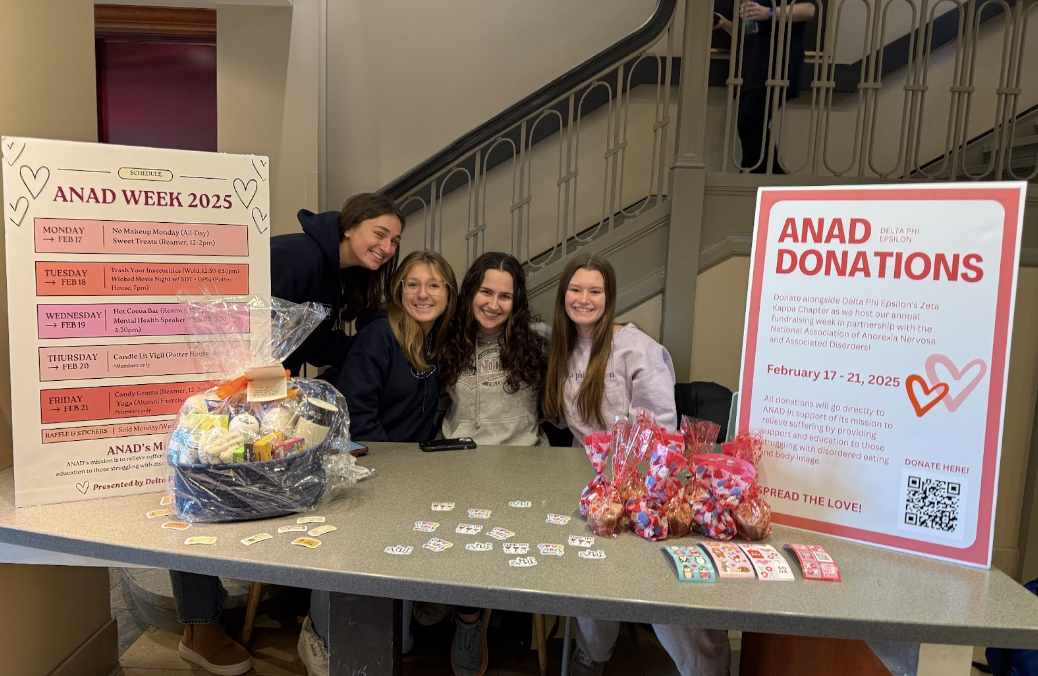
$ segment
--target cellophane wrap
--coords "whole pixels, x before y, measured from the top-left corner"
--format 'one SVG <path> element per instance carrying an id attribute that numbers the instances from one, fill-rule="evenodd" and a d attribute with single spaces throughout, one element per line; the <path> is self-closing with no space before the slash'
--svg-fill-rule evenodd
<path id="1" fill-rule="evenodd" d="M 668 511 L 668 504 L 683 495 L 683 487 L 677 475 L 687 462 L 681 452 L 661 443 L 660 436 L 646 435 L 648 443 L 654 446 L 649 456 L 648 467 L 645 482 L 646 497 L 633 500 L 627 503 L 628 518 L 635 533 L 651 541 L 663 540 L 671 534 L 670 517 L 673 512 L 673 507 Z"/>
<path id="2" fill-rule="evenodd" d="M 690 461 L 693 456 L 697 455 L 713 453 L 716 442 L 720 432 L 720 425 L 714 422 L 683 415 L 680 424 L 681 432 L 683 437 L 686 459 Z"/>
<path id="3" fill-rule="evenodd" d="M 692 502 L 693 520 L 702 534 L 713 539 L 731 540 L 738 531 L 730 513 L 737 507 L 749 488 L 756 482 L 757 475 L 756 470 L 750 462 L 738 457 L 713 453 L 693 456 L 694 475 L 690 483 L 694 483 Z"/>
<path id="4" fill-rule="evenodd" d="M 268 296 L 183 298 L 187 326 L 194 336 L 199 372 L 216 378 L 215 385 L 188 398 L 183 404 L 166 439 L 168 480 L 176 516 L 185 521 L 218 522 L 256 519 L 307 511 L 332 498 L 367 474 L 349 453 L 349 415 L 344 397 L 326 381 L 290 377 L 279 366 L 329 313 L 327 307 L 316 303 L 297 304 Z M 265 377 L 285 377 L 285 396 L 261 397 L 257 390 L 250 402 L 249 383 L 260 367 L 269 367 Z"/>
<path id="5" fill-rule="evenodd" d="M 768 537 L 771 533 L 771 507 L 763 496 L 763 490 L 761 485 L 760 464 L 763 454 L 763 439 L 761 435 L 750 431 L 740 431 L 732 441 L 722 444 L 722 453 L 750 462 L 757 471 L 756 479 L 746 490 L 737 507 L 730 512 L 739 537 L 748 540 L 760 540 Z"/>
<path id="6" fill-rule="evenodd" d="M 608 432 L 593 432 L 584 438 L 585 451 L 591 463 L 596 477 L 586 486 L 581 495 L 579 505 L 581 515 L 586 517 L 590 503 L 595 499 L 605 494 L 608 490 L 610 485 L 604 476 L 612 435 Z"/>

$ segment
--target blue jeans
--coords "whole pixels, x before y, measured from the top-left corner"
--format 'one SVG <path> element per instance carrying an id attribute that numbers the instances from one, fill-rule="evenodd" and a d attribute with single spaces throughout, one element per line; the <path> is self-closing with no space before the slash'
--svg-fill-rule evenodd
<path id="1" fill-rule="evenodd" d="M 200 574 L 171 570 L 169 572 L 177 608 L 177 620 L 183 624 L 205 624 L 215 622 L 220 618 L 227 593 L 218 577 Z M 319 590 L 312 590 L 310 611 L 311 625 L 314 632 L 328 647 L 328 640 L 330 621 L 330 592 Z M 411 601 L 405 601 L 403 611 L 403 652 L 409 652 L 411 645 L 410 625 L 411 613 Z"/>
<path id="2" fill-rule="evenodd" d="M 214 576 L 170 570 L 170 577 L 177 608 L 177 620 L 183 624 L 203 624 L 215 622 L 220 618 L 227 593 L 218 577 Z M 327 639 L 330 620 L 330 593 L 314 589 L 311 593 L 311 605 L 310 616 L 313 630 L 324 642 L 327 648 Z"/>
<path id="3" fill-rule="evenodd" d="M 177 620 L 183 624 L 205 624 L 215 622 L 220 618 L 227 593 L 218 577 L 171 570 L 169 572 L 177 608 Z"/>

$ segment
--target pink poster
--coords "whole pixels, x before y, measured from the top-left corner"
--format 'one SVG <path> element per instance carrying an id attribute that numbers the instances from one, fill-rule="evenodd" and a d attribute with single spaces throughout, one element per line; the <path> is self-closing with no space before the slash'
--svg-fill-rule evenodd
<path id="1" fill-rule="evenodd" d="M 5 137 L 2 142 L 11 367 L 16 505 L 22 506 L 164 490 L 164 437 L 183 400 L 213 383 L 212 360 L 193 343 L 180 300 L 201 295 L 269 294 L 268 166 L 266 158 Z M 258 324 L 245 316 L 239 324 L 259 331 Z M 240 348 L 248 333 L 226 348 Z"/>
<path id="2" fill-rule="evenodd" d="M 738 428 L 761 431 L 766 441 L 762 475 L 775 522 L 932 557 L 988 568 L 990 564 L 1009 355 L 1026 183 L 760 189 L 747 309 L 738 415 Z"/>

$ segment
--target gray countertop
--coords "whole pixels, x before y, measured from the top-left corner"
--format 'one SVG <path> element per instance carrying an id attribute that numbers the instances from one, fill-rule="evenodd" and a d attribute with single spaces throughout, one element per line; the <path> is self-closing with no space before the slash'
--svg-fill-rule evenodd
<path id="1" fill-rule="evenodd" d="M 795 529 L 776 527 L 769 542 L 781 550 L 797 574 L 795 583 L 724 579 L 715 584 L 680 583 L 661 547 L 627 532 L 614 540 L 596 538 L 595 548 L 606 552 L 605 560 L 581 560 L 575 547 L 566 546 L 564 557 L 539 556 L 537 543 L 566 544 L 569 535 L 590 534 L 577 511 L 578 494 L 593 474 L 581 449 L 485 447 L 470 451 L 423 453 L 410 445 L 376 444 L 360 464 L 379 470 L 379 475 L 350 489 L 347 496 L 314 512 L 339 529 L 321 536 L 322 546 L 313 550 L 288 544 L 301 533 L 276 534 L 278 526 L 296 523 L 296 516 L 234 524 L 196 524 L 184 532 L 160 528 L 164 518 L 146 519 L 145 512 L 159 508 L 160 493 L 15 509 L 12 470 L 0 473 L 0 542 L 129 563 L 368 595 L 643 622 L 682 623 L 738 630 L 872 640 L 1038 648 L 1038 599 L 998 570 L 977 569 L 863 545 Z M 839 564 L 843 582 L 804 581 L 786 543 L 822 544 Z M 506 542 L 527 542 L 539 564 L 529 568 L 511 568 L 501 545 L 484 534 L 497 525 L 517 533 Z M 439 554 L 420 547 L 433 536 L 455 544 Z M 458 523 L 483 524 L 483 534 L 474 537 L 453 532 Z M 214 546 L 184 546 L 186 536 L 216 535 Z M 246 548 L 238 540 L 265 531 L 274 538 Z M 417 519 L 441 523 L 435 534 L 413 531 Z M 415 547 L 411 556 L 393 556 L 382 550 L 395 544 Z M 545 522 L 548 512 L 573 516 L 564 527 Z M 468 518 L 468 508 L 491 509 L 491 518 L 481 521 Z M 491 552 L 467 552 L 465 543 L 494 542 Z M 456 502 L 453 512 L 431 512 L 432 502 Z M 513 499 L 533 502 L 528 509 L 507 507 Z M 691 537 L 665 543 L 693 543 L 701 538 Z"/>

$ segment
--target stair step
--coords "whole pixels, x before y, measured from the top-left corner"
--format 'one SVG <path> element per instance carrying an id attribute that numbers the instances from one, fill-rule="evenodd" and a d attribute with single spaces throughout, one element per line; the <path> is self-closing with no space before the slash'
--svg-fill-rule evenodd
<path id="1" fill-rule="evenodd" d="M 1018 151 L 1023 149 L 1038 148 L 1038 134 L 1014 139 L 1010 152 Z M 986 145 L 983 150 L 985 158 L 989 158 L 993 152 L 993 148 L 989 145 Z"/>

